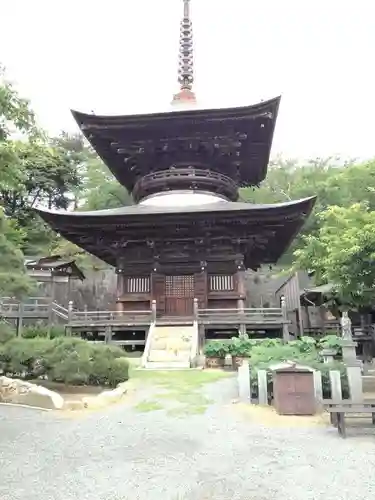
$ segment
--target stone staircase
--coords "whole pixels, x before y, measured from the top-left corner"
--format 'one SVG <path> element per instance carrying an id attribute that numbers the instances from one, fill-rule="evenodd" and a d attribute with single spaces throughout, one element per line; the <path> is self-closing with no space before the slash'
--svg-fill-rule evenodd
<path id="1" fill-rule="evenodd" d="M 148 335 L 149 337 L 147 342 L 142 364 L 144 368 L 155 369 L 181 369 L 193 367 L 194 359 L 198 336 L 198 328 L 195 323 L 190 325 L 152 325 Z"/>

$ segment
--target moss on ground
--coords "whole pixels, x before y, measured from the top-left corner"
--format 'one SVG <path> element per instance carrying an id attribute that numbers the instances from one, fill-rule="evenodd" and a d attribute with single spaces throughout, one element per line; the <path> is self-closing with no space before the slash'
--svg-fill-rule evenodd
<path id="1" fill-rule="evenodd" d="M 142 412 L 165 409 L 170 416 L 180 416 L 204 413 L 212 402 L 209 398 L 202 394 L 202 388 L 206 385 L 218 381 L 231 375 L 225 372 L 218 370 L 190 370 L 162 371 L 140 370 L 133 369 L 131 375 L 132 381 L 139 390 L 146 389 L 151 391 L 152 395 L 136 405 L 135 409 Z"/>

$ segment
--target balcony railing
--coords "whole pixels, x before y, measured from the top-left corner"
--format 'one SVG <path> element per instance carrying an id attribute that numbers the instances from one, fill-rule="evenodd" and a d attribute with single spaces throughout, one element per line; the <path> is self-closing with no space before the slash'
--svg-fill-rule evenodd
<path id="1" fill-rule="evenodd" d="M 232 323 L 255 324 L 280 324 L 285 322 L 282 308 L 246 308 L 244 309 L 198 309 L 198 322 L 203 324 L 216 323 Z"/>
<path id="2" fill-rule="evenodd" d="M 69 324 L 72 326 L 105 324 L 120 325 L 130 325 L 151 323 L 153 315 L 151 308 L 150 310 L 122 311 L 81 311 L 71 310 L 69 313 Z"/>

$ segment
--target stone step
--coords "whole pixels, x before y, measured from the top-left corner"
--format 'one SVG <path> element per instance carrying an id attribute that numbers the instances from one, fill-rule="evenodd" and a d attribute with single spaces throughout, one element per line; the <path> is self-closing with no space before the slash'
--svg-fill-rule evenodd
<path id="1" fill-rule="evenodd" d="M 150 347 L 152 351 L 156 350 L 157 351 L 190 351 L 191 346 L 191 342 L 163 342 L 159 340 L 155 340 L 157 341 L 152 342 Z"/>
<path id="2" fill-rule="evenodd" d="M 177 370 L 186 369 L 190 368 L 190 362 L 173 362 L 169 361 L 163 362 L 152 362 L 148 361 L 146 364 L 145 368 L 147 369 L 158 370 Z"/>
<path id="3" fill-rule="evenodd" d="M 163 350 L 159 351 L 151 351 L 148 357 L 148 361 L 162 361 L 166 360 L 171 361 L 185 361 L 190 359 L 190 351 L 176 353 L 169 353 Z"/>

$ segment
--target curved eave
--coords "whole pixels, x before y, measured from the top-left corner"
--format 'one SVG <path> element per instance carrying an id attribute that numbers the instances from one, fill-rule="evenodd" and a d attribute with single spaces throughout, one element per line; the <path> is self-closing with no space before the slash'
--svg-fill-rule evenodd
<path id="1" fill-rule="evenodd" d="M 120 183 L 131 192 L 137 179 L 134 173 L 124 161 L 124 157 L 113 149 L 110 144 L 120 142 L 124 145 L 138 141 L 158 141 L 157 137 L 160 133 L 163 137 L 176 135 L 183 137 L 186 131 L 194 125 L 195 130 L 201 130 L 203 134 L 210 129 L 217 131 L 219 126 L 221 131 L 219 135 L 228 127 L 228 132 L 233 128 L 239 131 L 248 133 L 248 137 L 243 143 L 244 150 L 238 159 L 241 164 L 241 186 L 258 185 L 266 176 L 270 153 L 280 100 L 280 96 L 273 99 L 249 106 L 215 109 L 177 111 L 162 113 L 112 116 L 88 114 L 72 110 L 73 117 L 92 146 Z M 254 129 L 254 120 L 258 120 L 260 128 L 264 126 L 262 122 L 266 119 L 266 127 L 262 131 Z M 142 157 L 136 161 L 142 162 Z"/>
<path id="2" fill-rule="evenodd" d="M 235 223 L 239 218 L 249 219 L 249 223 L 256 224 L 259 232 L 276 225 L 276 232 L 268 240 L 266 251 L 260 258 L 262 262 L 256 262 L 258 258 L 251 253 L 245 256 L 246 265 L 251 268 L 252 264 L 269 263 L 275 263 L 288 247 L 305 222 L 314 205 L 316 198 L 312 197 L 300 200 L 272 205 L 255 205 L 243 203 L 220 202 L 210 205 L 186 208 L 182 211 L 180 207 L 161 208 L 141 206 L 123 207 L 119 209 L 90 212 L 62 212 L 38 209 L 37 213 L 56 231 L 70 241 L 92 254 L 112 265 L 116 265 L 116 259 L 113 252 L 109 252 L 111 245 L 115 245 L 120 229 L 131 235 L 132 239 L 137 237 L 137 231 L 147 233 L 147 228 L 160 228 L 160 235 L 167 226 L 173 229 L 177 223 L 181 224 L 188 223 L 193 219 L 197 222 L 206 220 L 212 216 L 220 224 L 224 221 Z M 95 238 L 99 233 L 105 236 L 105 244 L 99 245 Z M 250 231 L 254 232 L 254 225 Z"/>
<path id="3" fill-rule="evenodd" d="M 309 214 L 316 200 L 316 196 L 296 200 L 271 204 L 256 204 L 241 202 L 235 202 L 221 201 L 208 204 L 185 206 L 186 207 L 175 206 L 131 205 L 113 209 L 108 209 L 83 212 L 78 211 L 50 210 L 42 208 L 36 208 L 35 211 L 40 214 L 42 218 L 48 222 L 55 220 L 60 220 L 69 221 L 75 225 L 79 225 L 81 223 L 86 226 L 92 223 L 101 225 L 105 222 L 109 223 L 119 223 L 119 217 L 124 222 L 128 222 L 132 219 L 156 216 L 160 222 L 160 215 L 177 214 L 181 217 L 185 215 L 197 214 L 201 213 L 210 214 L 218 212 L 224 212 L 228 213 L 235 212 L 241 212 L 256 215 L 264 215 L 268 213 L 278 213 L 283 214 L 292 211 L 302 212 L 307 210 Z"/>
<path id="4" fill-rule="evenodd" d="M 281 96 L 276 97 L 253 105 L 239 107 L 198 109 L 145 114 L 121 115 L 100 115 L 83 113 L 76 110 L 70 110 L 74 118 L 79 126 L 83 131 L 90 127 L 95 128 L 124 128 L 145 127 L 156 122 L 165 121 L 172 119 L 185 120 L 200 118 L 210 121 L 220 121 L 227 118 L 241 119 L 242 118 L 251 118 L 268 112 L 272 112 L 277 115 L 280 102 Z"/>

